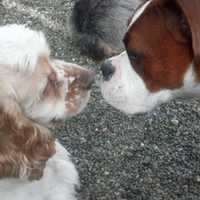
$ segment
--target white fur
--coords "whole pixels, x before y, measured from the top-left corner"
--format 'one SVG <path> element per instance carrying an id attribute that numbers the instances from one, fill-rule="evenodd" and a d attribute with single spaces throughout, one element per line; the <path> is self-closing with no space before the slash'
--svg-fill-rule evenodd
<path id="1" fill-rule="evenodd" d="M 42 102 L 39 104 L 34 105 L 36 106 L 31 106 L 29 107 L 31 108 L 26 110 L 28 116 L 29 115 L 32 119 L 36 119 L 44 123 L 47 123 L 53 119 L 57 120 L 62 119 L 66 117 L 66 108 L 64 100 L 62 101 L 55 101 L 54 103 L 50 102 Z"/>
<path id="2" fill-rule="evenodd" d="M 26 180 L 12 179 L 6 179 L 0 180 L 0 198 L 3 200 L 75 200 L 75 187 L 79 185 L 78 176 L 77 172 L 73 164 L 70 159 L 69 154 L 57 141 L 56 146 L 56 153 L 47 163 L 43 176 L 40 180 L 31 182 Z"/>
<path id="3" fill-rule="evenodd" d="M 199 83 L 195 80 L 197 80 L 196 73 L 195 75 L 193 64 L 191 64 L 186 73 L 184 77 L 184 83 L 183 92 L 188 94 L 189 95 L 195 96 L 200 94 L 200 88 Z"/>
<path id="4" fill-rule="evenodd" d="M 137 113 L 146 112 L 151 110 L 162 103 L 166 102 L 177 96 L 192 96 L 200 94 L 200 85 L 196 82 L 195 75 L 193 68 L 193 65 L 191 65 L 183 78 L 184 82 L 183 86 L 179 89 L 173 90 L 168 90 L 164 89 L 157 92 L 152 93 L 147 89 L 145 84 L 141 77 L 135 72 L 130 62 L 126 52 L 123 52 L 122 54 L 112 58 L 110 60 L 112 64 L 115 68 L 115 72 L 111 80 L 102 82 L 101 88 L 103 97 L 113 106 L 118 109 L 126 113 L 134 114 Z"/>
<path id="5" fill-rule="evenodd" d="M 177 91 L 177 95 L 183 97 L 199 97 L 200 93 L 200 85 L 198 81 L 197 83 L 197 78 L 195 73 L 193 63 L 189 66 L 189 67 L 184 76 L 183 83 L 183 87 L 178 90 Z"/>
<path id="6" fill-rule="evenodd" d="M 16 70 L 22 70 L 26 72 L 31 72 L 35 70 L 35 67 L 38 60 L 39 56 L 44 55 L 50 56 L 49 55 L 50 53 L 49 48 L 43 33 L 39 31 L 34 31 L 27 28 L 23 25 L 18 25 L 14 24 L 14 25 L 1 26 L 0 29 L 0 65 L 2 66 L 6 66 L 12 68 Z M 20 67 L 23 66 L 23 68 Z"/>

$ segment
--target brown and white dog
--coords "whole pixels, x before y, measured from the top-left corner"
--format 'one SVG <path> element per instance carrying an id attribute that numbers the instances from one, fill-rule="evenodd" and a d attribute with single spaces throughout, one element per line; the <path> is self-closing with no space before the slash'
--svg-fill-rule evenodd
<path id="1" fill-rule="evenodd" d="M 69 153 L 62 147 L 48 128 L 52 122 L 64 119 L 80 113 L 87 103 L 89 98 L 91 85 L 94 79 L 94 73 L 77 65 L 54 59 L 50 55 L 50 49 L 43 33 L 39 31 L 34 31 L 21 25 L 9 25 L 0 27 L 0 199 L 5 200 L 75 200 L 75 187 L 78 183 L 78 174 L 73 163 L 70 159 Z"/>
<path id="2" fill-rule="evenodd" d="M 124 41 L 126 49 L 123 53 L 115 57 L 110 58 L 103 63 L 102 68 L 104 79 L 101 86 L 103 96 L 112 106 L 125 112 L 131 114 L 148 111 L 160 104 L 178 96 L 200 96 L 200 0 L 149 0 L 139 8 L 130 21 L 127 33 L 125 34 Z"/>

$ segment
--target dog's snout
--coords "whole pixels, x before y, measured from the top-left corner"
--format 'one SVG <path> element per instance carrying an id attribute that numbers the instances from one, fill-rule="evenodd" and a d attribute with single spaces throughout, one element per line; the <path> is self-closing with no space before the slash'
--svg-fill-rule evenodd
<path id="1" fill-rule="evenodd" d="M 109 81 L 112 77 L 115 71 L 115 68 L 110 61 L 106 61 L 101 65 L 101 69 L 103 76 L 103 77 L 105 81 Z"/>

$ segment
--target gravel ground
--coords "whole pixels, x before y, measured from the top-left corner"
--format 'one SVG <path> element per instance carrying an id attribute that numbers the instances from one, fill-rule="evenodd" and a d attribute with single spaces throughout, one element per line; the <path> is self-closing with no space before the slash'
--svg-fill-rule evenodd
<path id="1" fill-rule="evenodd" d="M 169 104 L 160 107 L 150 113 L 144 115 L 126 116 L 107 105 L 102 98 L 99 89 L 98 84 L 95 84 L 91 100 L 84 113 L 68 121 L 59 128 L 55 130 L 58 134 L 59 139 L 71 153 L 79 171 L 81 181 L 80 198 L 86 200 L 200 200 L 200 126 L 199 122 L 200 116 L 200 102 L 196 100 L 184 101 L 180 100 L 174 101 Z M 98 69 L 98 66 L 85 57 L 81 56 L 78 50 L 74 45 L 71 38 L 68 23 L 72 5 L 71 0 L 0 0 L 0 24 L 15 23 L 24 23 L 34 28 L 43 30 L 46 34 L 52 49 L 52 54 L 60 58 Z"/>

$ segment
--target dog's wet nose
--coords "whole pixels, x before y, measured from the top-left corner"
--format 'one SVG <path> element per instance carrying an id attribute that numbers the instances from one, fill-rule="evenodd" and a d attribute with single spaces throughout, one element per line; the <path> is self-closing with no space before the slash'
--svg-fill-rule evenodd
<path id="1" fill-rule="evenodd" d="M 112 77 L 115 71 L 115 68 L 110 61 L 106 61 L 101 65 L 101 69 L 103 76 L 103 77 L 105 81 L 109 81 Z"/>

